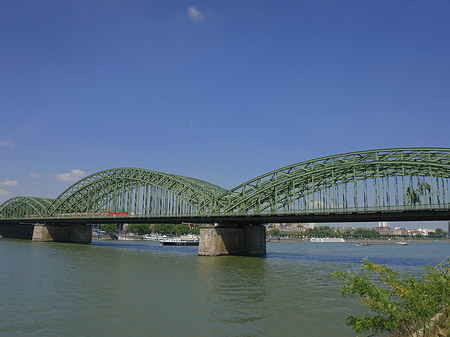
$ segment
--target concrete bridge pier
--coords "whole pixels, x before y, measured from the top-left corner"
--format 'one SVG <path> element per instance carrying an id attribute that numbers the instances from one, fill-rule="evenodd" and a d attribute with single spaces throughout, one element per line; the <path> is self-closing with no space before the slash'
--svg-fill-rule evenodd
<path id="1" fill-rule="evenodd" d="M 61 242 L 80 243 L 84 244 L 92 242 L 92 225 L 78 224 L 34 224 L 32 239 L 33 242 Z"/>
<path id="2" fill-rule="evenodd" d="M 212 225 L 200 226 L 199 256 L 206 256 L 235 255 L 242 256 L 264 256 L 266 253 L 266 238 L 265 227 L 262 225 L 250 225 L 238 224 L 234 225 L 226 224 L 216 224 Z"/>

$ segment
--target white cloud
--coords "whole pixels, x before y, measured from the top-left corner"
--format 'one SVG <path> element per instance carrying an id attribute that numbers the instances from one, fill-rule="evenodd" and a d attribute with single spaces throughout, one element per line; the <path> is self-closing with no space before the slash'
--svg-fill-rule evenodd
<path id="1" fill-rule="evenodd" d="M 203 20 L 205 15 L 194 6 L 191 6 L 187 8 L 187 16 L 194 22 L 198 22 Z"/>
<path id="2" fill-rule="evenodd" d="M 18 184 L 17 180 L 7 180 L 3 182 L 0 182 L 0 186 L 8 186 L 13 187 L 18 185 Z"/>
<path id="3" fill-rule="evenodd" d="M 13 145 L 9 140 L 2 140 L 4 141 L 0 141 L 0 146 L 14 147 L 14 143 Z"/>
<path id="4" fill-rule="evenodd" d="M 63 173 L 57 174 L 55 175 L 56 179 L 60 180 L 61 181 L 75 181 L 79 180 L 88 174 L 87 172 L 77 169 L 75 169 L 68 173 Z"/>
<path id="5" fill-rule="evenodd" d="M 30 175 L 32 177 L 37 178 L 41 178 L 41 174 L 35 172 L 31 172 Z"/>
<path id="6" fill-rule="evenodd" d="M 10 192 L 6 190 L 0 189 L 0 196 L 7 196 L 11 195 L 11 192 Z"/>

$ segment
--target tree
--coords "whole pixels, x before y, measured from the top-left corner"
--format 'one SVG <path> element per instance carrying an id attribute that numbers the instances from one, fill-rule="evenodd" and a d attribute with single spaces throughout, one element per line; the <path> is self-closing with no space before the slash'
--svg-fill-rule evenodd
<path id="1" fill-rule="evenodd" d="M 313 228 L 308 229 L 304 232 L 304 236 L 315 237 L 336 237 L 340 235 L 340 234 L 335 231 L 335 229 L 328 226 L 318 226 Z"/>
<path id="2" fill-rule="evenodd" d="M 427 273 L 417 279 L 405 274 L 401 277 L 391 269 L 383 265 L 376 265 L 368 260 L 364 261 L 361 274 L 338 270 L 333 275 L 335 279 L 341 280 L 345 283 L 341 288 L 342 296 L 357 295 L 365 307 L 376 314 L 360 316 L 354 315 L 347 316 L 347 324 L 352 326 L 357 333 L 370 333 L 374 334 L 386 332 L 399 336 L 436 336 L 436 324 L 431 320 L 438 315 L 443 316 L 448 324 L 448 318 L 450 314 L 450 259 L 447 257 L 447 261 L 434 267 L 430 266 L 424 267 Z M 379 279 L 376 284 L 373 279 Z"/>
<path id="3" fill-rule="evenodd" d="M 380 233 L 374 230 L 370 230 L 359 228 L 354 231 L 352 236 L 355 237 L 374 238 L 378 238 L 380 235 Z"/>
<path id="4" fill-rule="evenodd" d="M 270 233 L 271 236 L 280 236 L 281 234 L 280 230 L 278 229 L 271 229 L 269 233 Z"/>
<path id="5" fill-rule="evenodd" d="M 196 228 L 192 228 L 190 229 L 190 233 L 199 235 L 200 233 L 200 228 L 198 227 Z"/>
<path id="6" fill-rule="evenodd" d="M 101 230 L 106 232 L 107 233 L 112 233 L 117 230 L 117 225 L 115 224 L 101 224 L 100 227 Z"/>
<path id="7" fill-rule="evenodd" d="M 176 233 L 176 229 L 174 224 L 157 224 L 153 225 L 153 232 L 167 235 L 172 235 Z"/>
<path id="8" fill-rule="evenodd" d="M 440 228 L 436 228 L 435 235 L 437 237 L 443 237 L 445 236 L 445 232 Z"/>
<path id="9" fill-rule="evenodd" d="M 150 232 L 150 225 L 146 224 L 129 224 L 127 228 L 127 232 L 135 233 L 140 234 L 146 234 Z"/>
<path id="10" fill-rule="evenodd" d="M 181 235 L 188 234 L 190 231 L 188 226 L 183 224 L 179 224 L 175 226 L 176 233 L 177 235 Z"/>

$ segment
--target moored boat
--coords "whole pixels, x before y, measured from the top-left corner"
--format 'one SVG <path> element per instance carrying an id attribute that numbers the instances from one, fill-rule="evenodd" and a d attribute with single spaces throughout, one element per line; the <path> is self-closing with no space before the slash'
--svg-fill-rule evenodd
<path id="1" fill-rule="evenodd" d="M 142 239 L 146 241 L 159 241 L 167 239 L 167 237 L 166 235 L 152 234 L 146 234 L 142 236 Z"/>
<path id="2" fill-rule="evenodd" d="M 162 240 L 159 242 L 163 245 L 176 246 L 197 246 L 199 245 L 199 241 L 197 240 L 185 240 L 178 238 L 175 238 L 171 239 Z"/>
<path id="3" fill-rule="evenodd" d="M 189 235 L 180 236 L 178 237 L 168 238 L 160 241 L 162 245 L 181 246 L 198 246 L 199 244 L 199 237 L 196 235 L 189 234 Z"/>
<path id="4" fill-rule="evenodd" d="M 138 235 L 130 234 L 119 234 L 117 237 L 118 240 L 131 241 L 137 241 L 142 240 L 142 237 Z"/>
<path id="5" fill-rule="evenodd" d="M 324 242 L 329 243 L 334 242 L 332 243 L 341 242 L 346 242 L 344 238 L 331 238 L 325 237 L 327 238 L 310 238 L 309 241 L 311 242 L 320 243 Z"/>

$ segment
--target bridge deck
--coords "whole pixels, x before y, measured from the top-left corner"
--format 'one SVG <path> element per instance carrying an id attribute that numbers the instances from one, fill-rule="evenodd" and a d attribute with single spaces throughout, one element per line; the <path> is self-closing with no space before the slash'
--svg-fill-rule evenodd
<path id="1" fill-rule="evenodd" d="M 341 222 L 367 222 L 390 221 L 446 221 L 450 219 L 450 207 L 444 208 L 422 209 L 403 209 L 361 210 L 336 210 L 316 211 L 305 213 L 251 214 L 240 214 L 222 215 L 218 214 L 206 215 L 187 215 L 165 216 L 125 216 L 103 217 L 45 217 L 29 219 L 0 219 L 0 223 L 18 223 L 22 224 L 39 223 L 72 224 L 72 223 L 85 224 L 108 223 L 184 223 L 182 222 L 212 224 L 212 223 L 235 224 L 256 224 L 279 223 L 318 223 Z"/>

